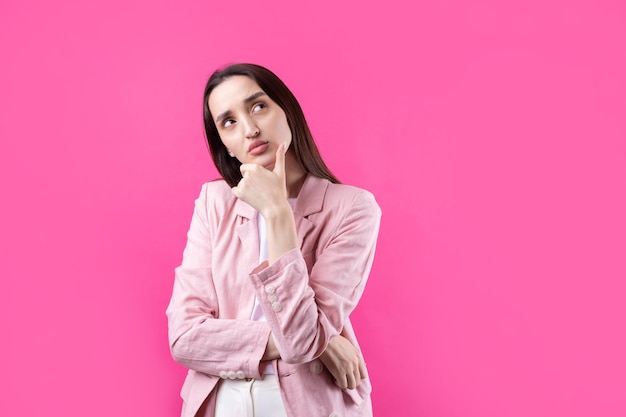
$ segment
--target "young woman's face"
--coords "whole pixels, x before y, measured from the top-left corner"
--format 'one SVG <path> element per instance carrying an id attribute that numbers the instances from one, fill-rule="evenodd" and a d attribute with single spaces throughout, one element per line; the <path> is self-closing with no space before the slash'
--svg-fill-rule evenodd
<path id="1" fill-rule="evenodd" d="M 280 144 L 290 145 L 292 136 L 285 113 L 258 85 L 255 81 L 246 76 L 232 76 L 221 83 L 211 92 L 208 98 L 208 106 L 221 139 L 231 155 L 235 157 L 242 163 L 256 163 L 268 169 L 273 169 L 276 152 Z"/>

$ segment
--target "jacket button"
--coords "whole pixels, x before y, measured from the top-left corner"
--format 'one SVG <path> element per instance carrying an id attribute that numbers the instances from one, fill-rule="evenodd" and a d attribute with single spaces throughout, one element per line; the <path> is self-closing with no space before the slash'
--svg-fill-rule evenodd
<path id="1" fill-rule="evenodd" d="M 236 378 L 239 379 L 243 379 L 245 378 L 245 374 L 242 370 L 236 372 Z"/>
<path id="2" fill-rule="evenodd" d="M 228 373 L 225 371 L 220 371 L 219 375 L 220 377 L 220 378 L 224 379 L 228 379 Z"/>
<path id="3" fill-rule="evenodd" d="M 233 371 L 228 371 L 227 375 L 229 379 L 236 379 L 236 373 Z"/>
<path id="4" fill-rule="evenodd" d="M 323 370 L 323 366 L 318 360 L 311 362 L 309 367 L 311 372 L 315 374 L 320 374 L 322 371 Z"/>
<path id="5" fill-rule="evenodd" d="M 271 294 L 268 296 L 268 300 L 273 303 L 274 302 L 276 302 L 278 298 L 276 294 Z"/>
<path id="6" fill-rule="evenodd" d="M 331 412 L 333 413 L 329 414 L 329 417 L 341 417 L 339 413 L 335 412 Z"/>
<path id="7" fill-rule="evenodd" d="M 275 291 L 275 287 L 272 285 L 268 285 L 264 287 L 267 294 L 273 294 Z"/>
<path id="8" fill-rule="evenodd" d="M 276 302 L 275 301 L 272 305 L 272 309 L 276 312 L 277 312 L 281 311 L 282 307 L 280 303 Z"/>

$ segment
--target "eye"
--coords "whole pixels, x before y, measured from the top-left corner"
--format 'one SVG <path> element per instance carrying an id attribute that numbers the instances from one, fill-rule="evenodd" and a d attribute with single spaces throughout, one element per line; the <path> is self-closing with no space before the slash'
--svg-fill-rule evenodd
<path id="1" fill-rule="evenodd" d="M 265 108 L 266 106 L 266 104 L 261 102 L 254 105 L 252 109 L 253 112 L 257 112 Z"/>
<path id="2" fill-rule="evenodd" d="M 233 124 L 234 124 L 234 120 L 232 119 L 227 119 L 223 121 L 222 125 L 225 129 Z"/>

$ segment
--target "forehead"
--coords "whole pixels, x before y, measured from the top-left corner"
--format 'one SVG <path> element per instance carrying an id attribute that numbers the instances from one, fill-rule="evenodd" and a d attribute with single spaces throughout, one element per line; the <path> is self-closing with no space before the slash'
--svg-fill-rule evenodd
<path id="1" fill-rule="evenodd" d="M 228 78 L 213 89 L 208 98 L 208 103 L 209 109 L 214 116 L 228 110 L 232 110 L 237 107 L 245 103 L 245 99 L 258 92 L 263 91 L 254 80 L 246 76 L 236 75 Z"/>

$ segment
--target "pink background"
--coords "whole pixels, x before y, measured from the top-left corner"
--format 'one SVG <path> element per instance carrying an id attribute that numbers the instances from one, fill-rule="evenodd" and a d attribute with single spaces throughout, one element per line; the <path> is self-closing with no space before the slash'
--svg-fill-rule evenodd
<path id="1" fill-rule="evenodd" d="M 180 261 L 194 200 L 203 182 L 217 176 L 203 142 L 200 95 L 210 71 L 230 61 L 251 61 L 270 67 L 290 86 L 302 104 L 326 161 L 342 180 L 374 191 L 384 212 L 376 261 L 365 296 L 354 315 L 374 385 L 373 401 L 377 416 L 479 417 L 520 416 L 626 416 L 626 189 L 626 4 L 622 1 L 381 1 L 251 2 L 3 0 L 0 6 L 0 168 L 2 208 L 0 219 L 0 321 L 2 336 L 0 416 L 176 416 L 180 406 L 178 394 L 185 372 L 168 354 L 165 311 L 171 290 L 174 268 Z"/>

